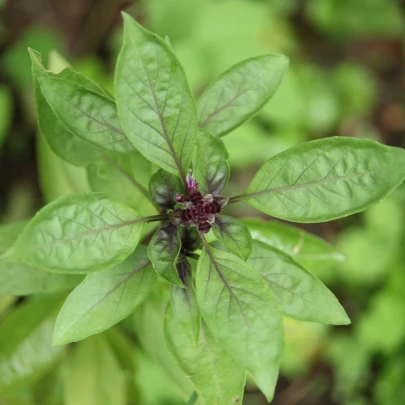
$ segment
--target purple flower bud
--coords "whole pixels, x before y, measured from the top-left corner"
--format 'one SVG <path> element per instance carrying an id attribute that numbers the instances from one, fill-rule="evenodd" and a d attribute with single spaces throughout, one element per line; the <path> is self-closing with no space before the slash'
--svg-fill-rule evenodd
<path id="1" fill-rule="evenodd" d="M 198 190 L 198 183 L 196 183 L 196 182 L 192 174 L 191 175 L 191 170 L 189 170 L 187 175 L 186 177 L 188 189 L 186 190 L 189 192 L 192 190 Z"/>
<path id="2" fill-rule="evenodd" d="M 178 203 L 183 202 L 184 198 L 182 195 L 178 194 L 177 194 L 175 198 Z"/>

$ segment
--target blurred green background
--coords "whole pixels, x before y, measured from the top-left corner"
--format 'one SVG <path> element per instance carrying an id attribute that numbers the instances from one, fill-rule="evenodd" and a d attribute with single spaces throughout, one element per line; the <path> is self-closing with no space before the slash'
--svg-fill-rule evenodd
<path id="1" fill-rule="evenodd" d="M 175 51 L 186 70 L 193 91 L 198 95 L 213 78 L 229 67 L 245 58 L 266 53 L 282 53 L 290 56 L 290 67 L 276 95 L 255 118 L 224 138 L 230 154 L 233 172 L 227 193 L 233 195 L 242 191 L 260 165 L 271 156 L 289 147 L 309 140 L 335 135 L 368 138 L 393 146 L 405 147 L 405 2 L 397 0 L 214 0 L 0 0 L 0 224 L 30 218 L 43 204 L 65 194 L 90 190 L 84 170 L 61 161 L 37 135 L 28 46 L 40 51 L 48 63 L 49 53 L 56 50 L 78 70 L 97 81 L 113 93 L 113 73 L 122 33 L 120 10 L 126 10 L 145 26 L 163 36 L 168 35 Z M 346 257 L 345 261 L 330 260 L 310 269 L 338 296 L 352 320 L 352 326 L 331 327 L 286 319 L 286 350 L 274 405 L 405 405 L 405 260 L 404 241 L 405 191 L 403 187 L 364 213 L 322 224 L 306 225 L 305 229 L 331 242 Z M 29 347 L 24 348 L 35 365 L 17 385 L 8 387 L 6 373 L 1 364 L 2 345 L 7 345 L 7 336 L 0 336 L 0 405 L 7 405 L 110 405 L 174 405 L 187 403 L 181 389 L 184 379 L 173 366 L 162 339 L 160 301 L 152 296 L 149 305 L 110 331 L 63 349 L 51 349 L 48 341 L 52 331 L 44 314 L 27 335 L 44 341 L 44 353 L 30 353 Z M 0 296 L 0 325 L 29 321 L 36 305 L 45 308 L 60 305 L 53 299 L 41 296 L 31 299 Z M 262 405 L 266 402 L 252 384 L 247 383 L 244 405 Z M 233 213 L 238 216 L 258 216 L 258 212 L 241 204 Z M 35 359 L 41 354 L 47 359 Z"/>

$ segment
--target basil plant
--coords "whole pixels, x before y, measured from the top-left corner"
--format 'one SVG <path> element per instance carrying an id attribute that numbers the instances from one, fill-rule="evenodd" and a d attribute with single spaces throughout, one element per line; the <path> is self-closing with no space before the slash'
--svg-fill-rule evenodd
<path id="1" fill-rule="evenodd" d="M 57 347 L 81 340 L 110 328 L 134 312 L 155 288 L 162 297 L 169 297 L 162 319 L 166 343 L 178 366 L 191 381 L 200 399 L 207 405 L 242 403 L 247 374 L 270 402 L 273 397 L 283 351 L 283 316 L 305 321 L 337 325 L 349 324 L 350 320 L 336 298 L 321 281 L 307 270 L 310 253 L 335 254 L 333 247 L 315 237 L 280 222 L 237 219 L 226 214 L 229 205 L 244 202 L 272 217 L 299 223 L 313 223 L 333 220 L 364 210 L 397 188 L 405 178 L 405 151 L 369 140 L 335 137 L 307 142 L 270 157 L 255 175 L 242 195 L 230 196 L 223 193 L 230 175 L 227 150 L 221 138 L 256 114 L 277 90 L 288 64 L 286 56 L 269 54 L 248 59 L 230 68 L 209 85 L 198 99 L 194 99 L 183 70 L 168 41 L 146 30 L 124 13 L 124 38 L 115 73 L 115 98 L 96 83 L 69 67 L 55 74 L 45 69 L 37 52 L 30 50 L 39 128 L 53 152 L 68 163 L 85 169 L 92 192 L 64 196 L 43 207 L 27 224 L 2 227 L 0 232 L 14 234 L 14 240 L 3 250 L 0 281 L 2 294 L 23 295 L 71 290 L 58 314 L 53 334 L 53 345 Z"/>

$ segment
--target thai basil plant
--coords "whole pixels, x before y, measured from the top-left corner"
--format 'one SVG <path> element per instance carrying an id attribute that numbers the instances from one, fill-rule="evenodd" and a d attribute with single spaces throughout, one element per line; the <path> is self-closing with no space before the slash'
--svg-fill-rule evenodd
<path id="1" fill-rule="evenodd" d="M 37 52 L 30 50 L 39 129 L 54 153 L 70 164 L 85 168 L 92 192 L 64 196 L 43 207 L 27 224 L 8 225 L 1 230 L 14 235 L 15 242 L 4 251 L 1 263 L 1 293 L 20 295 L 71 290 L 57 317 L 53 337 L 55 347 L 78 341 L 107 329 L 129 316 L 142 303 L 146 305 L 150 291 L 171 291 L 164 318 L 164 330 L 168 348 L 180 368 L 190 379 L 198 395 L 207 405 L 242 403 L 245 381 L 248 374 L 270 402 L 273 397 L 283 350 L 283 316 L 305 321 L 339 325 L 350 323 L 345 311 L 327 287 L 311 273 L 308 258 L 312 253 L 335 254 L 333 247 L 315 237 L 276 221 L 240 220 L 226 214 L 232 204 L 247 203 L 271 217 L 299 223 L 313 223 L 333 220 L 364 210 L 398 187 L 405 177 L 405 151 L 369 140 L 339 137 L 311 141 L 270 157 L 253 177 L 244 194 L 232 196 L 223 192 L 230 175 L 227 150 L 221 138 L 256 114 L 275 92 L 288 65 L 287 57 L 277 55 L 263 55 L 243 61 L 222 74 L 195 101 L 183 69 L 168 42 L 145 29 L 124 13 L 124 40 L 115 71 L 115 97 L 96 83 L 68 67 L 56 74 L 45 69 Z"/>

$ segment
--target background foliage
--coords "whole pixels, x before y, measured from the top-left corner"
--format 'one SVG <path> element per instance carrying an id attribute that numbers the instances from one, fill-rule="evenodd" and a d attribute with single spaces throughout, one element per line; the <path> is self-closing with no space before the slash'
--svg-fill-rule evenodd
<path id="1" fill-rule="evenodd" d="M 44 1 L 9 0 L 1 2 L 0 39 L 0 219 L 2 224 L 29 219 L 38 208 L 60 196 L 89 190 L 89 181 L 108 191 L 114 184 L 106 169 L 94 168 L 89 176 L 81 169 L 61 161 L 37 135 L 28 46 L 40 51 L 55 68 L 63 63 L 53 49 L 66 57 L 74 67 L 113 91 L 112 73 L 121 42 L 122 32 L 119 11 L 124 8 L 148 28 L 163 36 L 168 35 L 175 50 L 185 69 L 193 91 L 198 95 L 211 79 L 242 59 L 270 52 L 287 54 L 290 58 L 290 67 L 277 93 L 257 117 L 223 139 L 229 151 L 233 175 L 228 186 L 228 196 L 242 192 L 257 169 L 272 155 L 304 141 L 336 135 L 374 139 L 389 145 L 405 147 L 404 68 L 405 23 L 402 2 L 393 0 L 251 0 L 148 0 L 129 2 L 104 0 Z M 405 404 L 405 317 L 404 214 L 405 191 L 403 186 L 379 204 L 361 214 L 323 224 L 299 226 L 326 239 L 337 247 L 340 253 L 321 258 L 313 251 L 298 253 L 315 274 L 336 293 L 352 320 L 352 326 L 336 328 L 284 319 L 286 330 L 286 351 L 274 404 L 293 405 L 321 405 Z M 54 298 L 42 295 L 18 299 L 1 294 L 7 280 L 5 275 L 0 283 L 0 404 L 73 404 L 184 404 L 190 393 L 189 383 L 175 367 L 165 348 L 161 318 L 163 312 L 161 296 L 153 292 L 146 305 L 111 330 L 68 347 L 51 347 L 52 325 L 65 295 Z M 244 404 L 260 405 L 266 403 L 253 385 L 247 384 Z M 13 241 L 13 229 L 1 227 L 0 250 L 4 251 Z M 245 204 L 234 208 L 235 216 L 259 215 Z M 126 195 L 127 190 L 117 190 L 129 205 L 136 204 L 140 196 Z M 274 235 L 261 234 L 262 238 L 274 239 Z"/>

